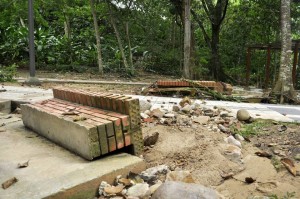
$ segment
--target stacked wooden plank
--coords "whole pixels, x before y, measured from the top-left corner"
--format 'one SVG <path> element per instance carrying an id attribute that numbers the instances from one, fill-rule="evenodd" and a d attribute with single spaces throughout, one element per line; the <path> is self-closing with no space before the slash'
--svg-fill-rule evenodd
<path id="1" fill-rule="evenodd" d="M 142 132 L 140 127 L 139 100 L 121 95 L 98 93 L 80 90 L 73 90 L 65 88 L 53 88 L 54 99 L 46 100 L 38 103 L 22 106 L 22 115 L 24 124 L 38 133 L 85 158 L 90 160 L 113 151 L 126 147 L 131 146 L 134 154 L 138 155 L 142 152 L 143 148 Z"/>

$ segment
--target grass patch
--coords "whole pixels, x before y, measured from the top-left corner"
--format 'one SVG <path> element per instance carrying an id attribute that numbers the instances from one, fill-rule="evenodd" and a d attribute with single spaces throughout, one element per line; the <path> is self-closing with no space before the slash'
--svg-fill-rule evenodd
<path id="1" fill-rule="evenodd" d="M 280 197 L 275 194 L 269 196 L 270 199 L 296 199 L 295 196 L 296 195 L 295 192 L 290 192 L 292 193 L 288 192 L 282 197 Z"/>
<path id="2" fill-rule="evenodd" d="M 259 119 L 252 122 L 253 123 L 242 125 L 244 126 L 240 129 L 235 128 L 231 129 L 234 133 L 237 133 L 245 137 L 248 137 L 260 134 L 262 134 L 266 131 L 263 131 L 263 129 L 274 125 L 272 120 L 265 120 Z"/>

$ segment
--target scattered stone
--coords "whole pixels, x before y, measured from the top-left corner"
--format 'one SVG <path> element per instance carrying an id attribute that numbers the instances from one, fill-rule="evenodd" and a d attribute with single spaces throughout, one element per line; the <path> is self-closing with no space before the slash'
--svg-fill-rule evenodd
<path id="1" fill-rule="evenodd" d="M 200 124 L 207 124 L 210 118 L 209 116 L 197 116 L 199 117 L 194 117 L 193 120 L 193 122 Z"/>
<path id="2" fill-rule="evenodd" d="M 155 134 L 145 136 L 144 141 L 144 146 L 148 146 L 153 145 L 158 141 L 159 133 L 157 132 L 153 133 Z"/>
<path id="3" fill-rule="evenodd" d="M 150 194 L 149 185 L 146 183 L 139 183 L 129 188 L 126 195 L 140 198 L 144 198 L 150 196 Z"/>
<path id="4" fill-rule="evenodd" d="M 164 116 L 164 112 L 162 112 L 162 110 L 157 108 L 157 109 L 152 110 L 152 113 L 151 114 L 155 117 L 160 119 L 161 118 Z"/>
<path id="5" fill-rule="evenodd" d="M 16 177 L 14 177 L 2 183 L 2 188 L 5 189 L 9 188 L 9 187 L 19 181 L 18 180 Z"/>
<path id="6" fill-rule="evenodd" d="M 190 105 L 188 104 L 187 104 L 180 110 L 184 113 L 190 113 L 191 109 L 192 110 Z"/>
<path id="7" fill-rule="evenodd" d="M 221 174 L 221 177 L 225 180 L 232 178 L 234 175 L 234 173 L 232 172 L 229 173 Z"/>
<path id="8" fill-rule="evenodd" d="M 250 119 L 250 115 L 248 111 L 244 109 L 241 109 L 237 111 L 237 115 L 236 116 L 239 121 L 246 121 Z"/>
<path id="9" fill-rule="evenodd" d="M 122 184 L 126 187 L 131 186 L 133 184 L 131 180 L 126 178 L 121 178 L 117 180 L 117 182 Z"/>
<path id="10" fill-rule="evenodd" d="M 103 190 L 107 187 L 111 187 L 112 186 L 105 181 L 102 181 L 99 187 L 98 192 L 101 197 L 102 195 L 106 196 L 106 192 Z"/>
<path id="11" fill-rule="evenodd" d="M 161 185 L 152 196 L 151 199 L 194 199 L 198 198 L 209 199 L 218 199 L 220 198 L 218 193 L 214 190 L 203 186 L 198 184 L 188 183 L 178 182 L 172 181 L 168 181 Z"/>
<path id="12" fill-rule="evenodd" d="M 218 127 L 221 131 L 221 132 L 225 133 L 229 133 L 230 131 L 231 130 L 227 128 L 221 124 L 219 124 Z"/>
<path id="13" fill-rule="evenodd" d="M 119 186 L 114 186 L 108 187 L 110 186 L 104 187 L 104 190 L 105 194 L 109 195 L 113 195 L 120 194 L 123 190 L 125 186 L 123 185 L 117 185 Z"/>
<path id="14" fill-rule="evenodd" d="M 243 141 L 245 140 L 244 137 L 238 134 L 235 134 L 234 136 L 236 140 Z"/>
<path id="15" fill-rule="evenodd" d="M 226 111 L 221 111 L 220 114 L 221 117 L 227 117 L 228 116 L 228 112 Z"/>
<path id="16" fill-rule="evenodd" d="M 172 109 L 174 112 L 179 112 L 180 111 L 180 107 L 178 105 L 174 105 Z"/>
<path id="17" fill-rule="evenodd" d="M 164 117 L 169 118 L 174 118 L 175 116 L 175 114 L 169 113 L 168 113 L 164 115 Z"/>
<path id="18" fill-rule="evenodd" d="M 18 163 L 18 168 L 25 168 L 29 166 L 29 160 L 26 162 L 22 163 Z"/>
<path id="19" fill-rule="evenodd" d="M 242 148 L 242 147 L 241 143 L 232 136 L 228 136 L 230 137 L 225 138 L 226 143 L 234 145 L 240 147 L 238 148 Z"/>
<path id="20" fill-rule="evenodd" d="M 150 195 L 152 195 L 162 184 L 162 183 L 159 179 L 158 182 L 155 184 L 151 186 L 150 185 L 149 191 L 150 189 Z"/>
<path id="21" fill-rule="evenodd" d="M 140 110 L 141 112 L 145 112 L 146 110 L 150 110 L 151 106 L 152 106 L 150 102 L 142 100 L 140 100 Z"/>
<path id="22" fill-rule="evenodd" d="M 286 131 L 287 130 L 287 126 L 286 125 L 282 125 L 278 127 L 278 131 L 281 132 Z"/>
<path id="23" fill-rule="evenodd" d="M 141 173 L 140 175 L 142 179 L 144 179 L 146 181 L 156 178 L 154 179 L 157 179 L 157 175 L 162 174 L 166 175 L 168 172 L 169 171 L 168 166 L 164 165 L 160 165 L 158 166 L 149 168 Z"/>
<path id="24" fill-rule="evenodd" d="M 238 164 L 241 160 L 241 149 L 238 147 L 234 145 L 229 144 L 231 145 L 227 145 L 225 148 L 224 153 L 230 160 L 234 162 L 238 162 Z"/>
<path id="25" fill-rule="evenodd" d="M 255 152 L 256 155 L 260 157 L 265 157 L 271 159 L 272 158 L 272 154 L 270 154 L 267 152 Z"/>
<path id="26" fill-rule="evenodd" d="M 188 97 L 184 97 L 179 103 L 181 107 L 184 107 L 186 103 L 187 104 L 191 105 L 192 104 L 190 98 Z"/>
<path id="27" fill-rule="evenodd" d="M 150 117 L 148 115 L 144 113 L 140 113 L 142 119 L 146 119 Z"/>
<path id="28" fill-rule="evenodd" d="M 181 170 L 183 171 L 172 171 L 168 173 L 166 177 L 166 181 L 178 181 L 186 183 L 195 183 L 195 182 L 190 172 L 191 171 L 187 171 Z"/>

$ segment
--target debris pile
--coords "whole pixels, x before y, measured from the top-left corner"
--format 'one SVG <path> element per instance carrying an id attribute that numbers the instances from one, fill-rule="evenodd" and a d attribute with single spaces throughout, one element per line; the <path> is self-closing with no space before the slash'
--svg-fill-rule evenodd
<path id="1" fill-rule="evenodd" d="M 184 199 L 201 198 L 210 198 L 217 199 L 222 198 L 217 192 L 212 189 L 206 187 L 195 183 L 195 182 L 189 171 L 180 170 L 174 171 L 169 170 L 168 166 L 164 165 L 159 165 L 148 169 L 139 174 L 131 173 L 125 178 L 121 176 L 117 176 L 113 185 L 111 185 L 104 181 L 102 181 L 99 187 L 99 199 L 109 198 L 112 199 L 157 199 L 179 199 L 186 198 Z"/>

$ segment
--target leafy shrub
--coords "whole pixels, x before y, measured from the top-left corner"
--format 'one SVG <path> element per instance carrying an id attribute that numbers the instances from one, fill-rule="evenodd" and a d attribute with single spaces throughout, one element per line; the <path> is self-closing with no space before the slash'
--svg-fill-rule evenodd
<path id="1" fill-rule="evenodd" d="M 1 66 L 0 64 L 0 82 L 10 82 L 14 81 L 13 77 L 16 75 L 17 71 L 17 65 L 15 64 L 13 64 L 9 66 Z"/>

